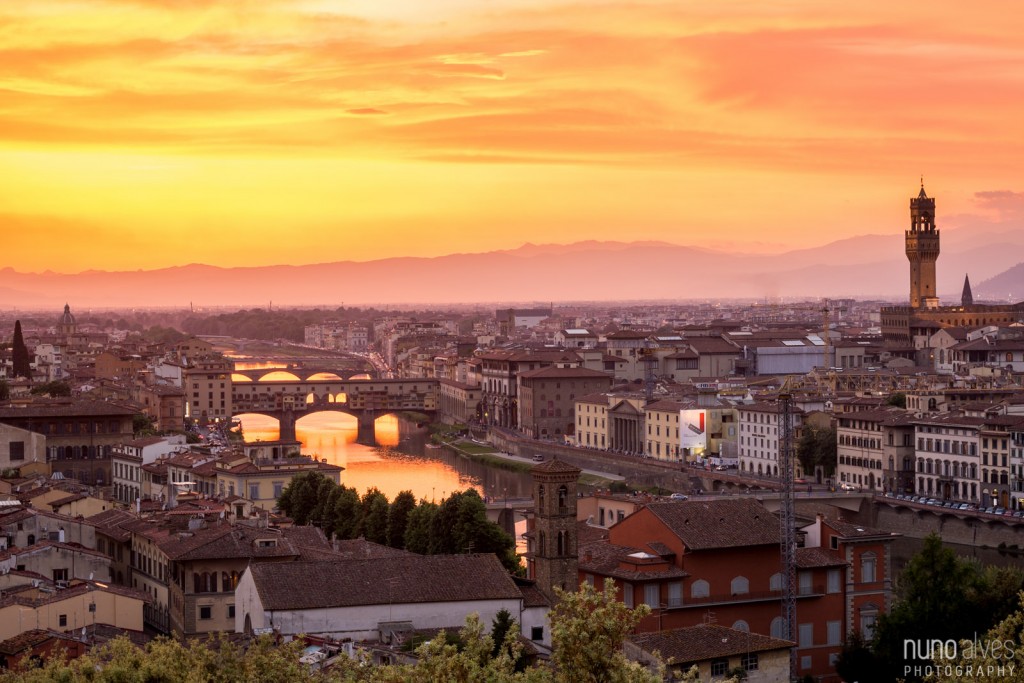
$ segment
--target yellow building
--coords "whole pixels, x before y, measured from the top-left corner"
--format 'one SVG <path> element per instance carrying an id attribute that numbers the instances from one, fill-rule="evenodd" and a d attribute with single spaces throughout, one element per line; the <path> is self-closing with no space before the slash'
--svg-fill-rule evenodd
<path id="1" fill-rule="evenodd" d="M 68 587 L 59 589 L 45 585 L 35 586 L 31 584 L 5 589 L 0 604 L 0 640 L 5 640 L 30 629 L 44 629 L 62 632 L 78 630 L 99 624 L 108 624 L 118 628 L 141 632 L 143 628 L 143 607 L 146 602 L 146 596 L 138 591 L 94 581 L 72 581 Z"/>

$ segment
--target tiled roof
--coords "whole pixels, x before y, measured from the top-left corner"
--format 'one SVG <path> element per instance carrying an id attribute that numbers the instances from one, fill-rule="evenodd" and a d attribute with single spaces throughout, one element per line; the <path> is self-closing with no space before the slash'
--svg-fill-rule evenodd
<path id="1" fill-rule="evenodd" d="M 776 544 L 780 543 L 780 524 L 777 517 L 755 500 L 746 497 L 734 500 L 680 501 L 650 504 L 646 508 L 667 526 L 671 532 L 680 538 L 689 550 L 699 550 L 757 545 Z"/>
<path id="2" fill-rule="evenodd" d="M 677 579 L 689 576 L 687 572 L 670 562 L 661 562 L 658 569 L 641 570 L 624 567 L 622 563 L 634 564 L 629 562 L 629 555 L 644 551 L 638 548 L 616 545 L 611 543 L 597 542 L 584 546 L 580 543 L 580 555 L 578 561 L 579 570 L 612 577 L 620 580 L 633 582 L 646 580 Z"/>
<path id="3" fill-rule="evenodd" d="M 596 370 L 592 370 L 587 368 L 561 368 L 550 366 L 549 367 L 518 373 L 519 377 L 525 379 L 542 379 L 546 378 L 569 379 L 585 379 L 589 378 L 598 379 L 598 378 L 612 380 L 612 375 L 608 373 Z"/>
<path id="4" fill-rule="evenodd" d="M 41 400 L 34 401 L 30 404 L 0 406 L 0 421 L 31 417 L 68 417 L 91 416 L 129 416 L 134 414 L 136 410 L 114 403 L 90 399 L 62 400 L 49 401 Z"/>
<path id="5" fill-rule="evenodd" d="M 900 536 L 900 534 L 851 523 L 841 520 L 826 519 L 825 523 L 833 529 L 842 537 L 846 539 Z"/>
<path id="6" fill-rule="evenodd" d="M 699 354 L 738 354 L 742 352 L 742 348 L 735 343 L 721 337 L 693 337 L 687 339 L 687 345 Z"/>
<path id="7" fill-rule="evenodd" d="M 796 548 L 796 566 L 800 569 L 806 569 L 824 567 L 844 566 L 848 563 L 840 557 L 838 553 L 824 548 L 817 547 L 813 548 Z"/>
<path id="8" fill-rule="evenodd" d="M 684 664 L 734 656 L 749 653 L 788 649 L 793 646 L 793 642 L 787 641 L 749 632 L 736 630 L 715 624 L 703 624 L 695 626 L 652 633 L 630 635 L 627 639 L 647 652 L 657 651 L 664 660 L 672 660 L 674 664 Z"/>
<path id="9" fill-rule="evenodd" d="M 409 554 L 381 559 L 258 563 L 249 566 L 264 610 L 299 610 L 372 605 L 510 599 L 522 599 L 522 593 L 494 554 L 443 555 L 425 556 Z"/>
<path id="10" fill-rule="evenodd" d="M 570 474 L 574 473 L 578 475 L 583 472 L 580 468 L 555 458 L 544 461 L 535 465 L 531 468 L 531 472 L 544 473 L 561 473 Z"/>
<path id="11" fill-rule="evenodd" d="M 538 607 L 550 607 L 551 604 L 547 597 L 536 587 L 536 582 L 526 579 L 514 578 L 514 581 L 520 590 L 523 596 L 523 608 Z"/>
<path id="12" fill-rule="evenodd" d="M 124 524 L 130 522 L 137 521 L 137 517 L 133 514 L 124 510 L 114 509 L 110 509 L 91 516 L 86 520 L 95 525 L 97 531 L 109 537 L 121 542 L 125 542 L 131 539 L 131 532 L 123 528 Z"/>

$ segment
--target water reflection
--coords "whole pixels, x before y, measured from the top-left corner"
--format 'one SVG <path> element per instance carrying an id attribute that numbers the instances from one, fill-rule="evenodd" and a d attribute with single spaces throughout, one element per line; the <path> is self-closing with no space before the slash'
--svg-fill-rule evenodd
<path id="1" fill-rule="evenodd" d="M 529 474 L 491 468 L 446 449 L 426 449 L 427 437 L 425 430 L 414 430 L 404 433 L 397 417 L 388 415 L 377 419 L 375 426 L 377 447 L 357 443 L 357 422 L 353 416 L 335 412 L 318 412 L 300 419 L 296 426 L 297 437 L 303 444 L 302 453 L 313 455 L 345 468 L 341 478 L 343 483 L 363 493 L 371 487 L 377 487 L 391 499 L 404 490 L 411 490 L 418 499 L 440 500 L 454 491 L 474 488 L 482 495 L 497 501 L 507 498 L 519 498 L 530 496 Z M 253 414 L 240 415 L 246 441 L 275 440 L 279 437 L 277 421 L 270 417 Z"/>

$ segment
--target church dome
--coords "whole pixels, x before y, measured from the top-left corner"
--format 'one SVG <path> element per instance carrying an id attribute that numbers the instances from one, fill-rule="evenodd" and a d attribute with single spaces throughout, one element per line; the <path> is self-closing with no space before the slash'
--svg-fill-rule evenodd
<path id="1" fill-rule="evenodd" d="M 58 321 L 58 325 L 65 326 L 70 326 L 76 324 L 75 318 L 71 312 L 68 304 L 66 304 L 62 315 Z"/>

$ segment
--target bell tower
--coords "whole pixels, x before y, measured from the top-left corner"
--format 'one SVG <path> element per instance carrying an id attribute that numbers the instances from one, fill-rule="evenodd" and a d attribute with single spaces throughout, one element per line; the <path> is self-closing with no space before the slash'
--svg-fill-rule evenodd
<path id="1" fill-rule="evenodd" d="M 530 577 L 536 580 L 537 587 L 553 605 L 558 601 L 554 591 L 556 587 L 568 592 L 575 592 L 579 587 L 578 564 L 577 497 L 577 482 L 582 470 L 574 466 L 552 458 L 531 468 L 535 517 L 530 562 Z"/>
<path id="2" fill-rule="evenodd" d="M 910 265 L 910 307 L 915 308 L 936 308 L 940 304 L 936 292 L 936 262 L 940 252 L 940 234 L 935 225 L 935 199 L 926 195 L 922 180 L 921 188 L 918 197 L 910 199 L 911 228 L 905 232 L 905 242 L 906 252 Z"/>

